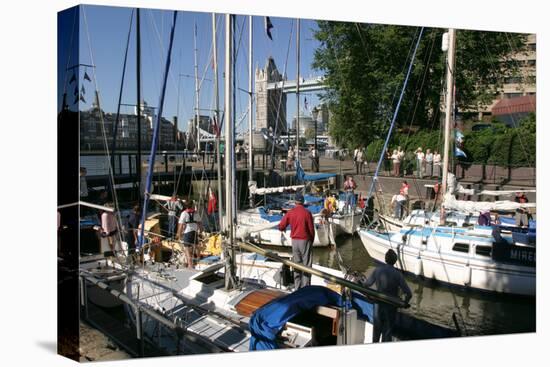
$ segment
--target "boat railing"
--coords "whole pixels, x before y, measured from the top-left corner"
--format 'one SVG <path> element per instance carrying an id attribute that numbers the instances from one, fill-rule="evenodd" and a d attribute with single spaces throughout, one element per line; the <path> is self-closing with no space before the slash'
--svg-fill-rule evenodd
<path id="1" fill-rule="evenodd" d="M 294 262 L 283 258 L 272 252 L 261 248 L 249 242 L 240 242 L 238 245 L 245 250 L 254 252 L 271 259 L 282 263 L 295 269 L 296 270 L 311 274 L 358 292 L 366 296 L 374 302 L 382 302 L 401 308 L 407 308 L 411 306 L 408 303 L 397 297 L 380 292 L 373 289 L 364 287 L 358 284 L 337 276 L 300 264 Z"/>

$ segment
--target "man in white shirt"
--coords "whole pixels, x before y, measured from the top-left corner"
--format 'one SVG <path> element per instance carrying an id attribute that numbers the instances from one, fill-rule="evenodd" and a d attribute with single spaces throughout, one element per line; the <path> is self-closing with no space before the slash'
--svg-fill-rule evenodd
<path id="1" fill-rule="evenodd" d="M 198 233 L 201 228 L 201 219 L 199 214 L 195 210 L 191 202 L 189 206 L 182 212 L 178 222 L 177 238 L 183 244 L 185 253 L 187 260 L 187 267 L 193 268 L 193 255 L 195 246 L 198 242 Z"/>

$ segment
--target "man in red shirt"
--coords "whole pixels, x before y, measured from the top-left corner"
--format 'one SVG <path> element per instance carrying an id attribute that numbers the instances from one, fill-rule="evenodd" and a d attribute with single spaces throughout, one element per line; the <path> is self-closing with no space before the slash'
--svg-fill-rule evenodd
<path id="1" fill-rule="evenodd" d="M 285 214 L 279 225 L 279 231 L 284 232 L 290 223 L 291 229 L 291 233 L 292 251 L 293 255 L 292 260 L 297 263 L 312 267 L 312 248 L 315 232 L 312 214 L 303 206 L 304 202 L 304 198 L 301 193 L 297 193 L 295 197 L 296 207 Z M 311 279 L 311 275 L 294 270 L 294 282 L 295 290 L 310 285 Z"/>

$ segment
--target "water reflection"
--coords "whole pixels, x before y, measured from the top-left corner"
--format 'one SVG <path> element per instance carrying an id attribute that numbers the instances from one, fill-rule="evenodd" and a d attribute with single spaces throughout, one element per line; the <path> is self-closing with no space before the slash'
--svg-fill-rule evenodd
<path id="1" fill-rule="evenodd" d="M 528 332 L 534 332 L 536 328 L 536 313 L 535 298 L 530 298 L 484 293 L 447 286 L 430 280 L 424 280 L 413 277 L 407 276 L 407 281 L 413 293 L 411 301 L 411 308 L 405 311 L 425 320 L 445 326 L 454 327 L 454 323 L 452 318 L 454 313 L 460 328 L 466 331 L 466 335 L 485 335 Z M 362 244 L 358 236 L 338 239 L 338 248 L 314 248 L 314 262 L 329 267 L 338 269 L 338 252 L 344 264 L 353 270 L 364 272 L 368 274 L 374 269 L 375 265 Z"/>

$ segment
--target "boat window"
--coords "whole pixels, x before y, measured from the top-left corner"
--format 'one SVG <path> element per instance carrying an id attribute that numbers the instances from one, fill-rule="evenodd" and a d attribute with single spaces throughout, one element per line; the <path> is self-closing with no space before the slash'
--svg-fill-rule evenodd
<path id="1" fill-rule="evenodd" d="M 491 246 L 486 246 L 478 245 L 475 250 L 476 254 L 477 255 L 490 257 L 492 248 Z"/>
<path id="2" fill-rule="evenodd" d="M 453 251 L 461 252 L 466 253 L 470 252 L 469 251 L 469 244 L 463 243 L 455 243 L 455 244 L 453 247 Z"/>

